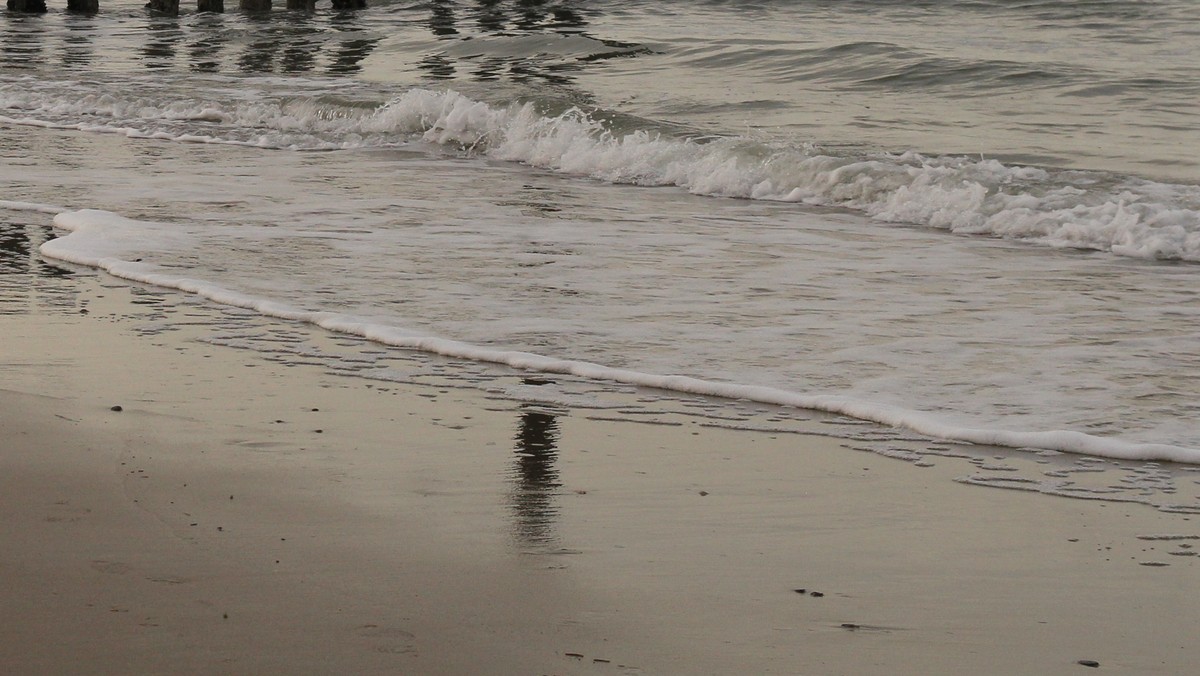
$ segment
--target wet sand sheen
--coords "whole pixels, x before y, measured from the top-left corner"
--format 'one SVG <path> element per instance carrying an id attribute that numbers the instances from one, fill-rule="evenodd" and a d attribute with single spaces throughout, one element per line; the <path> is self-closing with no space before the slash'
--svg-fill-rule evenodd
<path id="1" fill-rule="evenodd" d="M 1184 673 L 1200 656 L 1191 635 L 1200 613 L 1185 592 L 1200 582 L 1193 517 L 1132 505 L 1078 501 L 961 485 L 952 466 L 920 469 L 873 454 L 853 452 L 831 437 L 768 434 L 707 427 L 680 416 L 675 424 L 649 425 L 531 402 L 510 402 L 473 389 L 372 383 L 197 341 L 197 327 L 147 332 L 155 308 L 137 304 L 137 290 L 81 275 L 73 305 L 34 305 L 1 317 L 0 506 L 7 518 L 0 563 L 7 581 L 0 630 L 0 665 L 6 673 L 797 673 L 1078 673 L 1090 659 L 1108 673 Z M 197 325 L 212 310 L 194 307 Z"/>

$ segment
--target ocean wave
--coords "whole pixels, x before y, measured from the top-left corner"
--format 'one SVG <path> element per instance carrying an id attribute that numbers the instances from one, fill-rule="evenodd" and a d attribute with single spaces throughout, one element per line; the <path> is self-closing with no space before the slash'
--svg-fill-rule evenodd
<path id="1" fill-rule="evenodd" d="M 334 312 L 305 310 L 289 304 L 234 291 L 207 280 L 183 276 L 148 263 L 131 261 L 127 257 L 158 247 L 177 248 L 183 244 L 169 227 L 132 220 L 104 210 L 60 211 L 53 223 L 70 234 L 41 244 L 41 253 L 50 258 L 100 269 L 124 279 L 188 292 L 227 305 L 244 308 L 277 318 L 307 322 L 332 331 L 358 336 L 383 344 L 461 359 L 505 365 L 522 370 L 572 375 L 597 380 L 788 407 L 818 410 L 914 431 L 935 438 L 966 443 L 1051 450 L 1129 460 L 1162 460 L 1200 464 L 1200 449 L 1165 444 L 1139 443 L 1067 430 L 1031 431 L 977 428 L 951 424 L 933 414 L 842 395 L 808 393 L 674 375 L 663 375 L 525 352 L 476 345 Z M 44 212 L 54 208 L 48 205 L 0 201 L 0 207 Z"/>
<path id="2" fill-rule="evenodd" d="M 1037 61 L 1013 61 L 939 56 L 893 43 L 873 41 L 854 41 L 819 47 L 801 47 L 773 42 L 734 41 L 707 44 L 681 52 L 674 57 L 690 67 L 723 70 L 733 70 L 768 76 L 772 82 L 783 83 L 810 81 L 834 88 L 889 92 L 907 90 L 926 92 L 945 91 L 960 96 L 991 95 L 1008 90 L 1026 90 L 1030 87 L 1064 86 L 1072 82 L 1098 80 L 1097 74 L 1083 71 L 1077 66 Z"/>
<path id="3" fill-rule="evenodd" d="M 1052 247 L 1102 251 L 1121 256 L 1157 260 L 1200 261 L 1200 186 L 1158 183 L 1118 175 L 1006 165 L 994 159 L 900 153 L 833 153 L 816 146 L 760 137 L 698 136 L 603 111 L 572 107 L 556 115 L 534 101 L 495 105 L 446 90 L 410 89 L 386 103 L 372 107 L 315 95 L 239 101 L 159 99 L 153 92 L 113 93 L 66 87 L 49 92 L 21 87 L 20 82 L 0 87 L 1 120 L 9 123 L 68 128 L 188 142 L 226 143 L 278 149 L 321 150 L 398 146 L 416 142 L 618 184 L 679 187 L 697 195 L 790 202 L 853 209 L 878 221 L 940 228 L 956 233 L 1013 239 Z"/>
<path id="4" fill-rule="evenodd" d="M 673 185 L 701 195 L 798 202 L 855 209 L 881 221 L 923 225 L 963 233 L 1019 239 L 1056 247 L 1101 250 L 1124 256 L 1151 259 L 1200 261 L 1200 187 L 1164 184 L 1104 175 L 1007 166 L 995 160 L 954 157 L 927 157 L 917 153 L 840 156 L 821 153 L 819 149 L 730 137 L 696 139 L 667 137 L 645 129 L 616 136 L 593 116 L 576 109 L 555 117 L 541 116 L 532 104 L 496 107 L 455 93 L 415 89 L 378 109 L 371 125 L 420 133 L 423 140 L 442 145 L 451 144 L 496 158 L 617 183 L 644 185 Z"/>

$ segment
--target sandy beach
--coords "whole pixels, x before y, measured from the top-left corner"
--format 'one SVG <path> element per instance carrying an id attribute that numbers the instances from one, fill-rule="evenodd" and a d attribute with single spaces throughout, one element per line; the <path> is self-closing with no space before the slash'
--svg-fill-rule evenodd
<path id="1" fill-rule="evenodd" d="M 850 449 L 837 437 L 726 430 L 684 419 L 657 425 L 513 400 L 468 387 L 379 384 L 202 340 L 216 308 L 194 304 L 195 325 L 154 330 L 156 307 L 116 280 L 83 273 L 55 283 L 69 293 L 40 294 L 31 275 L 8 275 L 0 291 L 9 297 L 0 321 L 0 575 L 4 580 L 0 629 L 0 672 L 11 674 L 954 674 L 1190 673 L 1198 662 L 1199 520 L 1138 505 L 1079 500 L 963 485 L 951 463 L 922 467 Z M 335 339 L 298 325 L 315 340 Z"/>

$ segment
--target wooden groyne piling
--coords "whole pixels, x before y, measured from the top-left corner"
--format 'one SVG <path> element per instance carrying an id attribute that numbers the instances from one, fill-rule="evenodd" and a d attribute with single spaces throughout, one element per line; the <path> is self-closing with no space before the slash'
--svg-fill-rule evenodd
<path id="1" fill-rule="evenodd" d="M 45 0 L 8 0 L 7 5 L 7 9 L 14 12 L 35 13 L 43 13 L 47 12 L 47 8 Z M 78 0 L 68 0 L 68 8 L 75 12 L 71 5 Z"/>
<path id="2" fill-rule="evenodd" d="M 31 13 L 47 13 L 46 0 L 7 0 L 7 9 L 12 12 Z M 175 15 L 179 14 L 179 0 L 149 0 L 146 7 L 152 11 L 160 14 Z M 67 11 L 82 13 L 97 13 L 99 9 L 99 0 L 67 0 Z M 250 12 L 263 12 L 272 10 L 272 0 L 238 0 L 238 9 Z M 225 11 L 224 0 L 197 0 L 196 8 L 197 12 L 206 12 L 221 13 Z M 332 0 L 332 8 L 336 10 L 350 10 L 367 8 L 367 0 Z M 315 10 L 316 0 L 286 0 L 286 9 L 291 10 Z"/>

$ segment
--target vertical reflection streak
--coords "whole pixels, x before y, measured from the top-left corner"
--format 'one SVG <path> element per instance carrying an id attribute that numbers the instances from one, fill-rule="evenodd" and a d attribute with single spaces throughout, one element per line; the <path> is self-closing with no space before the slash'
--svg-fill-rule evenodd
<path id="1" fill-rule="evenodd" d="M 557 459 L 559 431 L 556 416 L 542 411 L 526 409 L 520 413 L 518 430 L 514 438 L 516 458 L 513 469 L 513 486 L 510 496 L 514 517 L 513 532 L 518 541 L 526 546 L 541 547 L 557 540 L 554 527 L 558 512 L 555 499 L 560 486 L 558 470 L 555 465 Z"/>
<path id="2" fill-rule="evenodd" d="M 0 50 L 0 57 L 5 66 L 15 68 L 33 68 L 43 57 L 43 44 L 45 32 L 40 16 L 15 14 L 5 17 L 4 33 Z"/>

